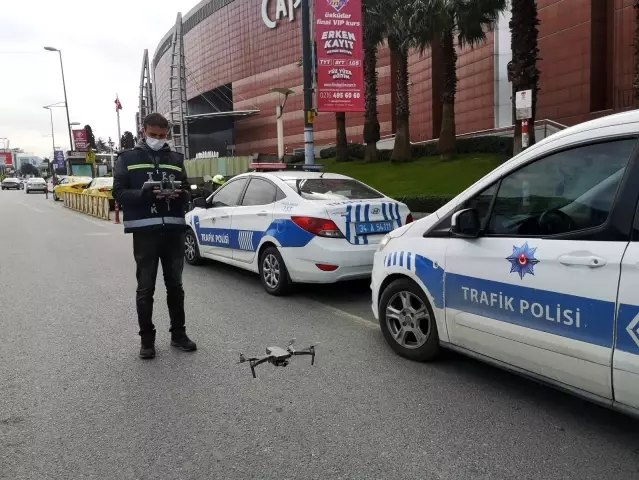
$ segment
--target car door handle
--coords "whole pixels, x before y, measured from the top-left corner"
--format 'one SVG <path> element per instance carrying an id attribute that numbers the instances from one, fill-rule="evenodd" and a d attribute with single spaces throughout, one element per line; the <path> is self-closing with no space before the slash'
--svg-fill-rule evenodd
<path id="1" fill-rule="evenodd" d="M 256 214 L 259 216 L 267 216 L 268 213 L 265 211 L 261 211 Z"/>
<path id="2" fill-rule="evenodd" d="M 559 262 L 564 265 L 569 266 L 587 266 L 591 268 L 596 268 L 603 267 L 607 263 L 605 259 L 601 257 L 593 255 L 585 255 L 581 256 L 575 255 L 564 255 L 559 257 Z"/>
<path id="3" fill-rule="evenodd" d="M 228 214 L 227 214 L 223 214 L 225 215 L 221 215 L 221 218 L 225 219 L 230 217 L 229 216 Z"/>

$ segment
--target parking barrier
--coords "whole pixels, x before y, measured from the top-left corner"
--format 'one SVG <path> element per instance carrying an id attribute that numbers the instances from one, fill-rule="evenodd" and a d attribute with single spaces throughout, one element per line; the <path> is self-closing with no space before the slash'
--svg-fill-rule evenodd
<path id="1" fill-rule="evenodd" d="M 67 208 L 92 216 L 109 221 L 111 220 L 109 200 L 106 196 L 100 195 L 69 192 L 64 192 L 63 201 L 63 205 Z"/>

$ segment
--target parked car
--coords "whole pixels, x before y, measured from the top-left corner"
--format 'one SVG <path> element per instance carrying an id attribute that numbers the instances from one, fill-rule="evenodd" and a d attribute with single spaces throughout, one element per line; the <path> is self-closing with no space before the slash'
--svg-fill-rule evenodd
<path id="1" fill-rule="evenodd" d="M 90 177 L 78 176 L 70 176 L 61 180 L 53 189 L 53 196 L 55 201 L 61 201 L 63 198 L 65 192 L 80 193 L 94 180 Z"/>
<path id="2" fill-rule="evenodd" d="M 350 177 L 331 173 L 296 171 L 291 167 L 275 165 L 273 171 L 247 173 L 234 177 L 207 198 L 194 199 L 195 208 L 186 215 L 187 230 L 185 255 L 187 263 L 195 265 L 207 258 L 259 273 L 265 290 L 272 295 L 284 295 L 293 283 L 329 283 L 370 277 L 374 254 L 380 241 L 388 232 L 414 221 L 407 206 Z"/>
<path id="3" fill-rule="evenodd" d="M 372 309 L 388 344 L 396 353 L 414 361 L 433 361 L 442 348 L 448 348 L 550 384 L 606 406 L 639 416 L 639 298 L 636 291 L 639 280 L 639 110 L 605 117 L 565 129 L 537 143 L 494 170 L 431 215 L 390 232 L 378 245 L 372 273 Z"/>
<path id="4" fill-rule="evenodd" d="M 20 179 L 15 177 L 9 177 L 4 179 L 1 185 L 1 190 L 7 190 L 12 189 L 19 190 L 22 188 Z"/>
<path id="5" fill-rule="evenodd" d="M 86 188 L 82 193 L 106 197 L 109 201 L 110 208 L 114 208 L 114 204 L 115 202 L 112 194 L 113 184 L 113 177 L 99 177 L 94 179 Z"/>
<path id="6" fill-rule="evenodd" d="M 31 178 L 27 180 L 25 187 L 25 193 L 28 194 L 32 192 L 40 192 L 45 193 L 47 189 L 47 184 L 43 178 Z"/>

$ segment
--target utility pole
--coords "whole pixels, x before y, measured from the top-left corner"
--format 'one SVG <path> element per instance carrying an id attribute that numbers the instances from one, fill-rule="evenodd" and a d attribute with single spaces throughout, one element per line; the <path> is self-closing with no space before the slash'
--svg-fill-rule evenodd
<path id="1" fill-rule="evenodd" d="M 305 165 L 314 165 L 314 138 L 313 123 L 314 119 L 313 102 L 313 64 L 312 45 L 310 24 L 311 20 L 310 15 L 310 5 L 309 0 L 302 0 L 302 32 L 303 60 L 304 116 L 304 133 L 305 155 Z"/>

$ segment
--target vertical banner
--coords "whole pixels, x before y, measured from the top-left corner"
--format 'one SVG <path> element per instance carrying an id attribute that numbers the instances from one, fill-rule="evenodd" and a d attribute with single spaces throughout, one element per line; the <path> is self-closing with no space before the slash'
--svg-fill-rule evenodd
<path id="1" fill-rule="evenodd" d="M 88 150 L 88 141 L 87 134 L 85 129 L 79 129 L 77 130 L 73 130 L 73 138 L 75 146 L 74 151 L 78 151 L 83 152 Z"/>
<path id="2" fill-rule="evenodd" d="M 362 0 L 315 0 L 315 24 L 317 48 L 318 88 L 318 112 L 365 112 L 363 51 Z"/>
<path id="3" fill-rule="evenodd" d="M 12 159 L 12 153 L 10 152 L 0 152 L 0 165 L 3 165 L 7 167 L 12 167 L 13 164 Z"/>
<path id="4" fill-rule="evenodd" d="M 54 158 L 53 165 L 54 163 L 54 168 L 60 169 L 65 168 L 65 161 L 64 152 L 60 150 L 56 150 L 54 154 Z"/>

